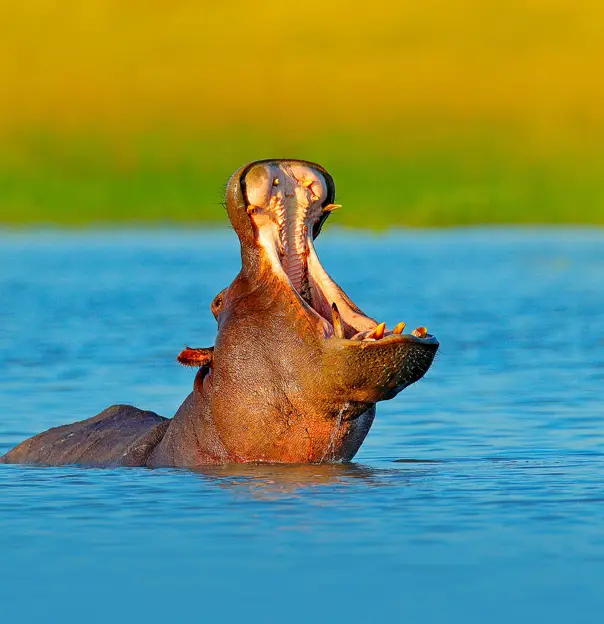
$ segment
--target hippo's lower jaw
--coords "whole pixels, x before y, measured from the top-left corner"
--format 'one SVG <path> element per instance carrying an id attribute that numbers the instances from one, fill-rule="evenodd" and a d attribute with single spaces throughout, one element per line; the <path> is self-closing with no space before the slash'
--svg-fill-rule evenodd
<path id="1" fill-rule="evenodd" d="M 438 347 L 438 341 L 423 328 L 404 335 L 402 322 L 391 331 L 364 314 L 322 268 L 313 243 L 330 212 L 335 209 L 333 179 L 320 165 L 296 160 L 272 160 L 253 163 L 234 173 L 227 187 L 227 212 L 241 243 L 242 269 L 231 285 L 217 296 L 211 307 L 219 325 L 215 349 L 187 350 L 180 355 L 181 362 L 201 366 L 192 391 L 171 421 L 125 405 L 111 408 L 92 419 L 39 434 L 15 448 L 3 458 L 8 463 L 176 466 L 193 467 L 205 464 L 255 461 L 300 463 L 350 460 L 360 447 L 375 417 L 375 402 L 391 398 L 427 373 Z"/>

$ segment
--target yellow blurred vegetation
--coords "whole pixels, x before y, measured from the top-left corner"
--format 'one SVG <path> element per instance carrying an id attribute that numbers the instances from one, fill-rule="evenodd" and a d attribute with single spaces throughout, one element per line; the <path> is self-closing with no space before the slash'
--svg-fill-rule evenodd
<path id="1" fill-rule="evenodd" d="M 425 181 L 411 192 L 414 218 L 398 217 L 395 222 L 418 224 L 502 221 L 570 221 L 576 206 L 556 204 L 550 220 L 543 205 L 530 216 L 530 196 L 521 196 L 526 185 L 508 192 L 509 212 L 488 196 L 498 167 L 510 173 L 495 180 L 497 188 L 534 175 L 546 195 L 559 196 L 556 185 L 565 182 L 569 203 L 575 188 L 588 207 L 584 221 L 604 222 L 604 184 L 599 181 L 604 149 L 604 3 L 593 0 L 428 0 L 413 2 L 224 2 L 137 0 L 28 0 L 0 3 L 0 223 L 52 220 L 59 204 L 45 201 L 46 186 L 70 196 L 68 185 L 85 185 L 86 174 L 96 169 L 94 197 L 84 190 L 68 201 L 82 202 L 83 220 L 128 218 L 128 205 L 111 215 L 120 183 L 103 199 L 103 178 L 110 189 L 115 176 L 139 175 L 140 195 L 132 199 L 133 219 L 156 219 L 170 202 L 170 191 L 152 215 L 145 207 L 145 179 L 151 196 L 158 176 L 174 188 L 174 214 L 177 219 L 195 219 L 198 199 L 201 218 L 217 216 L 203 207 L 213 197 L 202 189 L 185 197 L 176 190 L 183 167 L 208 185 L 221 183 L 242 161 L 271 155 L 311 157 L 340 173 L 360 221 L 362 206 L 354 204 L 363 182 L 358 178 L 363 166 L 386 167 L 388 175 L 396 178 L 398 166 L 413 187 L 414 157 L 427 170 L 415 177 Z M 466 190 L 444 217 L 424 208 L 459 191 L 454 180 L 459 172 Z M 384 201 L 395 193 L 395 186 L 379 190 L 380 175 L 373 175 L 374 188 L 363 195 L 363 201 Z M 430 170 L 452 182 L 430 186 Z M 475 211 L 462 216 L 467 196 Z M 86 217 L 86 209 L 97 200 L 96 208 Z M 515 217 L 512 202 L 521 207 Z"/>

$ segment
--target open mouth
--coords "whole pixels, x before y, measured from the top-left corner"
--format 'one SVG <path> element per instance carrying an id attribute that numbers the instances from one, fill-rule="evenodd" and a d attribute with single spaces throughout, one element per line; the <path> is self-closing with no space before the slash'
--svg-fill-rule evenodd
<path id="1" fill-rule="evenodd" d="M 247 211 L 254 226 L 258 242 L 264 250 L 274 273 L 297 294 L 306 313 L 314 316 L 324 337 L 344 339 L 364 343 L 379 343 L 418 342 L 426 345 L 439 342 L 422 327 L 416 329 L 410 334 L 404 334 L 405 323 L 400 323 L 390 330 L 386 326 L 365 315 L 330 277 L 319 260 L 313 242 L 329 214 L 340 206 L 334 203 L 335 186 L 327 171 L 302 161 L 277 160 L 256 163 L 242 173 L 240 182 L 247 206 Z"/>

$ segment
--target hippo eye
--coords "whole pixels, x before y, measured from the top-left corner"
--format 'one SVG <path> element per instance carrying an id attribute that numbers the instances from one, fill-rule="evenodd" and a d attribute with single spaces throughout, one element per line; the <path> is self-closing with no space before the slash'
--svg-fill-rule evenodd
<path id="1" fill-rule="evenodd" d="M 228 289 L 225 288 L 215 296 L 210 305 L 210 309 L 216 320 L 218 320 L 218 316 L 222 311 L 225 304 L 225 294 Z"/>
<path id="2" fill-rule="evenodd" d="M 217 296 L 212 303 L 212 307 L 215 309 L 216 309 L 222 306 L 222 303 L 223 301 L 221 296 Z"/>

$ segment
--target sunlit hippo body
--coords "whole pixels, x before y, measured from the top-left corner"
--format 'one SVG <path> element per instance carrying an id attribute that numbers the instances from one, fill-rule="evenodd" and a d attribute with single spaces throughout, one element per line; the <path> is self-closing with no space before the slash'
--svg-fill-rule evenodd
<path id="1" fill-rule="evenodd" d="M 183 363 L 199 366 L 192 391 L 171 420 L 130 406 L 112 406 L 91 419 L 51 429 L 19 444 L 0 461 L 51 465 L 72 464 L 102 466 L 194 467 L 210 464 L 248 462 L 314 463 L 352 460 L 374 420 L 376 402 L 389 399 L 427 373 L 439 343 L 422 328 L 403 335 L 404 323 L 390 331 L 362 313 L 323 269 L 312 243 L 333 208 L 335 189 L 331 176 L 320 165 L 297 160 L 266 160 L 244 166 L 231 177 L 226 190 L 227 212 L 241 243 L 242 269 L 231 285 L 217 296 L 211 306 L 218 323 L 218 333 L 214 349 L 187 349 L 178 357 Z"/>

